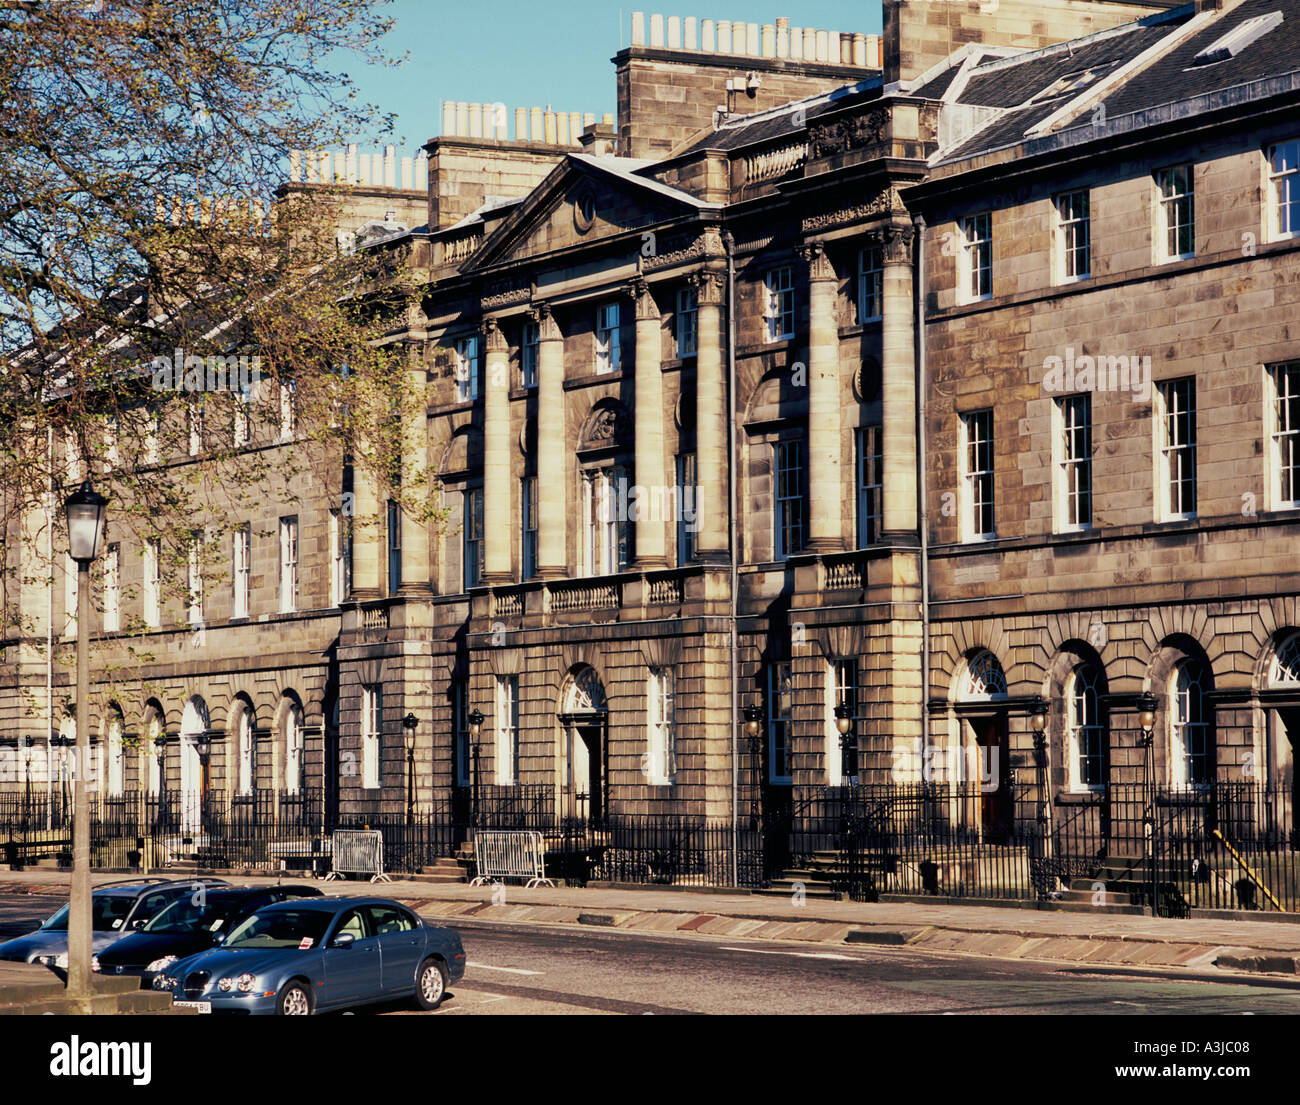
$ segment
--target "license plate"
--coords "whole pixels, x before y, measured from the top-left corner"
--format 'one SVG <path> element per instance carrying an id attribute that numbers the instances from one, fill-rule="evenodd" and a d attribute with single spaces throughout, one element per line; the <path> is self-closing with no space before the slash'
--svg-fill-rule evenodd
<path id="1" fill-rule="evenodd" d="M 212 1009 L 211 1001 L 192 1001 L 176 1000 L 172 1003 L 174 1008 L 183 1009 L 192 1009 L 202 1014 L 210 1014 Z"/>

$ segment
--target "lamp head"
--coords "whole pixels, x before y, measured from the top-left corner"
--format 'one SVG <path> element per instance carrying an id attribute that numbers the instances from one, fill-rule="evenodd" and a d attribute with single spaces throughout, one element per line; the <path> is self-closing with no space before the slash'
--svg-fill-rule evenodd
<path id="1" fill-rule="evenodd" d="M 78 490 L 68 497 L 65 503 L 66 520 L 69 539 L 69 556 L 80 564 L 89 563 L 98 558 L 102 544 L 105 530 L 107 498 L 95 492 L 88 478 Z"/>

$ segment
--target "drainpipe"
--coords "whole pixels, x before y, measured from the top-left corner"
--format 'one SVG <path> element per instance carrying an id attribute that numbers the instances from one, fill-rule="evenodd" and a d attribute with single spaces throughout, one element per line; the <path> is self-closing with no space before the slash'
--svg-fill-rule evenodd
<path id="1" fill-rule="evenodd" d="M 729 230 L 724 230 L 722 239 L 727 258 L 727 284 L 726 303 L 728 339 L 727 344 L 727 437 L 729 528 L 729 620 L 731 773 L 732 879 L 734 887 L 739 885 L 738 860 L 738 794 L 739 786 L 738 705 L 739 683 L 738 656 L 738 554 L 736 431 L 736 373 L 735 350 L 736 322 L 734 306 L 735 296 L 734 239 Z"/>
<path id="2" fill-rule="evenodd" d="M 917 475 L 918 517 L 920 541 L 921 637 L 921 710 L 922 732 L 921 740 L 922 772 L 925 767 L 929 741 L 930 653 L 929 567 L 928 560 L 928 497 L 926 476 L 927 438 L 927 380 L 925 314 L 925 273 L 923 239 L 926 225 L 923 215 L 914 217 L 914 254 L 915 260 L 914 291 L 915 303 L 914 318 L 916 358 L 917 416 Z"/>

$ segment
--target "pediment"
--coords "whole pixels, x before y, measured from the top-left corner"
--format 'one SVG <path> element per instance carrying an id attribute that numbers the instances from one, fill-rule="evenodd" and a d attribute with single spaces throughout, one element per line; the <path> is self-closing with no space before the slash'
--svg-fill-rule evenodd
<path id="1" fill-rule="evenodd" d="M 569 248 L 587 246 L 692 214 L 715 210 L 717 205 L 703 203 L 687 193 L 632 174 L 632 168 L 646 163 L 622 159 L 569 155 L 486 239 L 464 269 L 470 271 L 519 259 L 525 260 Z"/>

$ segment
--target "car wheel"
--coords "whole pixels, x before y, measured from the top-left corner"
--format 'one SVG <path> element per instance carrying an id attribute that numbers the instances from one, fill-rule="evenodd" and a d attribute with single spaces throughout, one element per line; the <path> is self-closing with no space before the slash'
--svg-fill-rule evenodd
<path id="1" fill-rule="evenodd" d="M 439 1006 L 446 992 L 447 976 L 445 967 L 438 960 L 430 958 L 422 964 L 417 976 L 416 999 L 419 1006 L 425 1010 L 433 1010 Z"/>
<path id="2" fill-rule="evenodd" d="M 308 988 L 302 982 L 292 981 L 283 986 L 277 997 L 276 1006 L 276 1015 L 312 1015 L 312 996 Z"/>

